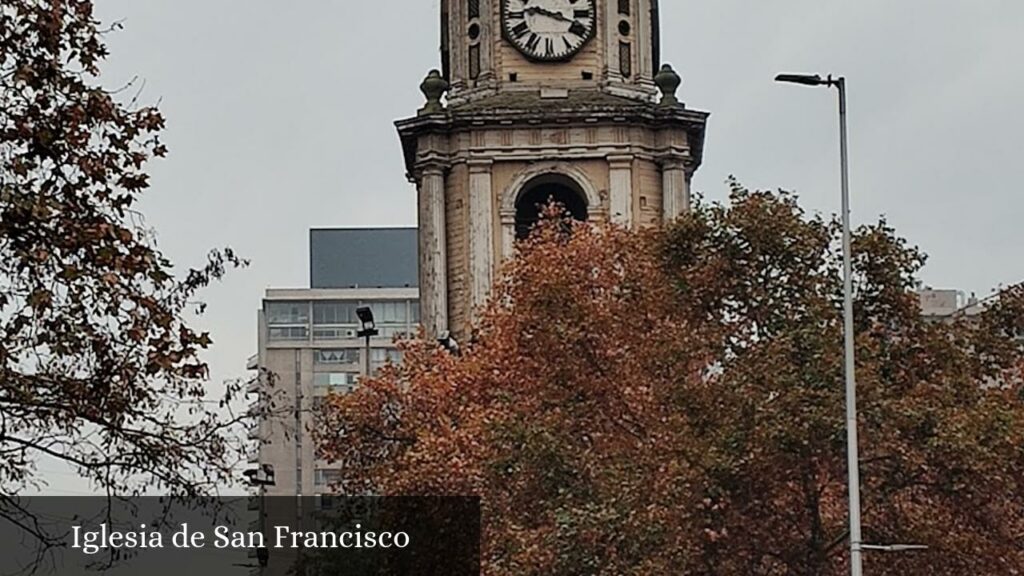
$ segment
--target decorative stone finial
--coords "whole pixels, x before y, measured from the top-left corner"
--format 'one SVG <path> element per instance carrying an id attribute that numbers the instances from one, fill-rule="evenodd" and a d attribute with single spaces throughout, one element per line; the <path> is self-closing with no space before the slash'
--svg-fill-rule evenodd
<path id="1" fill-rule="evenodd" d="M 682 79 L 674 70 L 670 64 L 664 64 L 654 78 L 656 84 L 662 92 L 662 98 L 659 105 L 665 107 L 672 107 L 681 104 L 675 94 L 682 83 Z"/>
<path id="2" fill-rule="evenodd" d="M 443 78 L 438 70 L 434 69 L 429 72 L 427 76 L 421 84 L 420 89 L 425 96 L 427 101 L 423 108 L 419 110 L 419 115 L 424 115 L 438 113 L 444 111 L 444 107 L 441 102 L 441 98 L 449 88 L 449 83 Z"/>

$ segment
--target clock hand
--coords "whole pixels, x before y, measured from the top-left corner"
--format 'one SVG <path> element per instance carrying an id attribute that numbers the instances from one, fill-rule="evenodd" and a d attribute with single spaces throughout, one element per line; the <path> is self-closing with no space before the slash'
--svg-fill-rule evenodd
<path id="1" fill-rule="evenodd" d="M 533 6 L 526 8 L 526 11 L 532 14 L 540 14 L 559 20 L 566 22 L 575 22 L 575 21 L 567 17 L 561 12 L 551 11 L 539 6 Z"/>

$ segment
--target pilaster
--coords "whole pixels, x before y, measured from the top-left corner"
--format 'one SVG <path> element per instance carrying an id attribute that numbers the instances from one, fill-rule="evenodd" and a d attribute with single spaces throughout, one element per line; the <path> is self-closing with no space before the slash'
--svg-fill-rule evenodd
<path id="1" fill-rule="evenodd" d="M 504 209 L 500 212 L 502 250 L 501 255 L 503 261 L 510 259 L 514 255 L 515 247 L 515 211 Z"/>
<path id="2" fill-rule="evenodd" d="M 689 184 L 690 180 L 685 159 L 681 158 L 669 158 L 661 162 L 663 185 L 663 216 L 666 223 L 675 220 L 690 209 L 690 195 Z"/>
<path id="3" fill-rule="evenodd" d="M 634 155 L 610 155 L 608 158 L 610 182 L 609 199 L 609 213 L 610 219 L 613 223 L 629 227 L 633 224 L 633 167 Z"/>
<path id="4" fill-rule="evenodd" d="M 486 303 L 490 293 L 493 281 L 494 237 L 493 225 L 494 215 L 494 195 L 492 183 L 493 159 L 472 159 L 468 161 L 469 170 L 470 258 L 472 316 Z"/>
<path id="5" fill-rule="evenodd" d="M 419 167 L 418 179 L 419 189 L 419 223 L 420 299 L 422 322 L 429 335 L 438 335 L 448 329 L 448 301 L 445 189 L 445 166 L 439 163 L 429 163 Z"/>

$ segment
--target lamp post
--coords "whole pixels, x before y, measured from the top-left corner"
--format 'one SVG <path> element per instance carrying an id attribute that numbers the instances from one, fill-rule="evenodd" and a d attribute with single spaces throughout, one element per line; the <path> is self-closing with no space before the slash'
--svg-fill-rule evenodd
<path id="1" fill-rule="evenodd" d="M 862 539 L 857 416 L 852 283 L 851 238 L 849 183 L 846 86 L 845 77 L 834 78 L 830 75 L 824 79 L 820 75 L 779 74 L 775 81 L 810 86 L 837 87 L 839 98 L 841 171 L 844 286 L 844 322 L 846 411 L 848 446 L 850 546 L 851 554 L 851 576 L 863 576 L 862 560 L 863 543 Z"/>
<path id="2" fill-rule="evenodd" d="M 259 519 L 258 521 L 260 533 L 266 535 L 266 508 L 265 504 L 266 496 L 266 487 L 276 486 L 276 476 L 274 467 L 270 464 L 263 464 L 259 468 L 247 470 L 243 472 L 249 486 L 254 487 L 258 487 L 259 491 Z M 235 564 L 235 566 L 260 568 L 262 574 L 262 570 L 268 566 L 269 558 L 269 549 L 265 547 L 261 547 L 256 549 L 258 565 L 252 566 Z"/>
<path id="3" fill-rule="evenodd" d="M 369 378 L 371 374 L 371 365 L 370 361 L 371 349 L 370 345 L 372 337 L 379 335 L 379 331 L 376 327 L 373 313 L 371 308 L 367 307 L 361 307 L 356 310 L 357 316 L 361 324 L 361 328 L 357 333 L 357 337 L 365 338 L 364 361 L 364 377 Z"/>

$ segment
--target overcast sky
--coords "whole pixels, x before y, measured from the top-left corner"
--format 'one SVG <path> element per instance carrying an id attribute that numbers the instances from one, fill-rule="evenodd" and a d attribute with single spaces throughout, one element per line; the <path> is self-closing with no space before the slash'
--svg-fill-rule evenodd
<path id="1" fill-rule="evenodd" d="M 707 199 L 724 200 L 730 173 L 751 187 L 795 189 L 808 209 L 834 213 L 840 200 L 835 95 L 825 90 L 773 84 L 772 77 L 782 71 L 844 74 L 849 79 L 854 223 L 886 216 L 902 235 L 931 255 L 922 279 L 930 285 L 986 294 L 996 285 L 1024 280 L 1024 211 L 1022 151 L 1024 87 L 1024 3 L 1019 0 L 662 0 L 663 55 L 685 78 L 680 94 L 690 107 L 711 112 L 704 163 L 693 184 Z M 159 104 L 169 121 L 165 137 L 172 154 L 152 167 L 153 187 L 143 206 L 165 252 L 181 266 L 198 265 L 209 247 L 232 246 L 253 263 L 204 294 L 210 310 L 200 324 L 213 332 L 215 347 L 209 356 L 216 380 L 242 375 L 247 357 L 256 351 L 256 314 L 264 288 L 307 286 L 309 227 L 415 225 L 415 189 L 407 183 L 393 120 L 412 115 L 423 102 L 417 86 L 429 69 L 439 67 L 438 0 L 351 0 L 98 0 L 98 15 L 105 21 L 122 20 L 125 29 L 110 36 L 104 83 L 113 88 L 137 76 L 144 84 L 142 102 Z"/>

